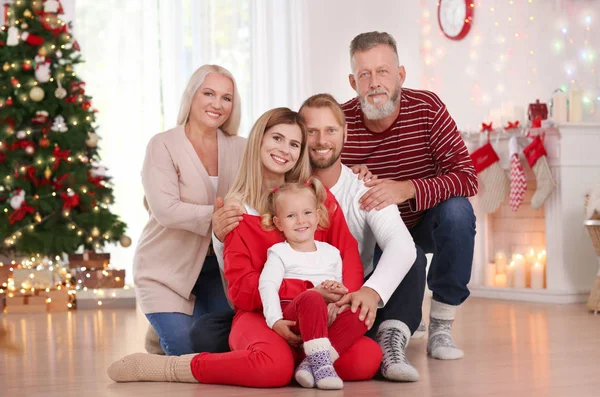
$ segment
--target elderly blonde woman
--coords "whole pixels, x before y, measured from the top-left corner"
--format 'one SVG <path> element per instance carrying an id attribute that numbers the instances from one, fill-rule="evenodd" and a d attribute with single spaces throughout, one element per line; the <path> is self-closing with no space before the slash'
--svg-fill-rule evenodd
<path id="1" fill-rule="evenodd" d="M 189 332 L 193 322 L 204 314 L 229 310 L 229 306 L 222 284 L 218 265 L 211 243 L 211 220 L 217 199 L 226 195 L 237 174 L 246 140 L 237 136 L 240 120 L 241 106 L 235 80 L 229 71 L 217 65 L 203 65 L 192 75 L 183 95 L 176 128 L 154 135 L 148 144 L 142 171 L 142 181 L 150 216 L 140 238 L 134 258 L 134 278 L 139 306 L 158 335 L 161 349 L 168 355 L 181 355 L 193 352 Z"/>

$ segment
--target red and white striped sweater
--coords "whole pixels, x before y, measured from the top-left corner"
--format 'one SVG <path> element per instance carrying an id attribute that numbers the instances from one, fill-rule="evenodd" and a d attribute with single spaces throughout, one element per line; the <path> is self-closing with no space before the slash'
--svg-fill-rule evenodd
<path id="1" fill-rule="evenodd" d="M 415 186 L 416 197 L 398 206 L 403 219 L 408 228 L 415 226 L 423 217 L 424 211 L 454 196 L 470 197 L 477 193 L 477 176 L 465 144 L 458 131 L 455 123 L 444 104 L 436 94 L 428 91 L 403 88 L 401 92 L 401 106 L 399 116 L 388 130 L 378 133 L 370 132 L 364 124 L 364 118 L 358 98 L 354 98 L 342 105 L 348 127 L 348 137 L 342 152 L 342 162 L 347 165 L 366 164 L 372 172 L 380 178 L 390 179 L 400 181 L 411 180 Z"/>

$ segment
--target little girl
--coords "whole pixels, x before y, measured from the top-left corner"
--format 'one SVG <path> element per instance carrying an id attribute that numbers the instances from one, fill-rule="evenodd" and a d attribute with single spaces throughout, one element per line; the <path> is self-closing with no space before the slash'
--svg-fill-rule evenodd
<path id="1" fill-rule="evenodd" d="M 333 322 L 328 326 L 328 305 L 321 293 L 314 289 L 307 290 L 290 301 L 280 302 L 278 292 L 284 278 L 309 281 L 323 290 L 341 295 L 348 292 L 342 283 L 342 261 L 339 251 L 329 244 L 313 240 L 317 227 L 327 228 L 329 224 L 328 211 L 324 204 L 327 194 L 319 179 L 312 178 L 305 183 L 287 183 L 267 194 L 268 212 L 262 216 L 263 229 L 277 228 L 284 234 L 286 241 L 272 246 L 268 251 L 267 259 L 259 280 L 259 289 L 267 325 L 288 341 L 293 329 L 300 332 L 306 357 L 295 371 L 295 378 L 302 387 L 317 387 L 321 389 L 343 389 L 343 383 L 333 367 L 333 362 L 368 330 L 365 324 L 358 319 L 358 314 L 347 310 L 339 312 L 335 306 L 331 307 Z M 351 275 L 362 278 L 362 274 Z"/>

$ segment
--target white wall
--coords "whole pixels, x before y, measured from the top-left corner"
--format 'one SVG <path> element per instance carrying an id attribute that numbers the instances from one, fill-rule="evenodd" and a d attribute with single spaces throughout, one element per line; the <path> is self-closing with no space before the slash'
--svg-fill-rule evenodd
<path id="1" fill-rule="evenodd" d="M 436 92 L 445 102 L 460 128 L 477 128 L 491 109 L 500 107 L 502 102 L 509 101 L 524 106 L 538 99 L 548 101 L 555 89 L 563 87 L 583 89 L 591 101 L 584 108 L 584 120 L 591 121 L 599 115 L 594 110 L 600 107 L 600 89 L 598 75 L 594 70 L 598 71 L 600 51 L 600 2 L 584 0 L 517 0 L 489 1 L 475 1 L 475 12 L 473 25 L 468 35 L 462 41 L 453 41 L 441 36 L 437 20 L 437 6 L 435 0 L 425 0 L 420 13 L 421 23 L 418 28 L 422 35 L 422 61 L 423 79 L 422 86 Z M 589 32 L 585 16 L 589 16 Z M 567 28 L 567 33 L 563 35 L 562 28 Z M 566 73 L 570 68 L 572 75 Z"/>
<path id="2" fill-rule="evenodd" d="M 348 82 L 348 76 L 350 72 L 349 47 L 351 40 L 359 33 L 371 31 L 386 31 L 396 38 L 401 63 L 405 65 L 407 72 L 407 79 L 405 86 L 418 88 L 420 70 L 419 47 L 420 36 L 418 28 L 418 21 L 420 9 L 417 1 L 406 1 L 388 0 L 369 3 L 358 0 L 329 0 L 327 1 L 311 1 L 307 11 L 307 39 L 309 72 L 307 76 L 308 92 L 312 94 L 327 92 L 335 96 L 339 102 L 344 102 L 355 95 Z"/>

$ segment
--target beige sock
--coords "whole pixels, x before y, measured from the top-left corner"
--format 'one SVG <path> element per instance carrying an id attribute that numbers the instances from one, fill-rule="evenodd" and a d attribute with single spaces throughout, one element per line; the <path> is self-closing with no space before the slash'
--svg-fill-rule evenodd
<path id="1" fill-rule="evenodd" d="M 108 376 L 115 382 L 131 382 L 142 381 L 165 382 L 171 382 L 194 383 L 198 382 L 193 376 L 190 365 L 191 361 L 195 354 L 179 356 L 165 356 L 142 353 L 135 353 L 122 358 L 112 364 L 107 371 Z"/>

